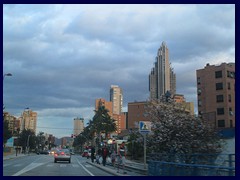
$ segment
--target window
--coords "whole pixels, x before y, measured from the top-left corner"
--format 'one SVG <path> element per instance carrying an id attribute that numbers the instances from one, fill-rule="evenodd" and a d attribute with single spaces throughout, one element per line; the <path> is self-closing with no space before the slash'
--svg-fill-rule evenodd
<path id="1" fill-rule="evenodd" d="M 235 79 L 235 72 L 227 71 L 227 77 Z"/>
<path id="2" fill-rule="evenodd" d="M 216 98 L 216 102 L 224 102 L 224 96 L 222 95 L 217 95 Z"/>
<path id="3" fill-rule="evenodd" d="M 198 100 L 198 106 L 201 107 L 202 105 L 202 101 L 200 100 Z"/>
<path id="4" fill-rule="evenodd" d="M 228 90 L 232 89 L 231 88 L 231 85 L 229 81 L 228 83 Z"/>
<path id="5" fill-rule="evenodd" d="M 198 95 L 201 95 L 201 88 L 198 88 Z"/>
<path id="6" fill-rule="evenodd" d="M 223 88 L 223 83 L 216 83 L 216 90 L 222 90 Z"/>
<path id="7" fill-rule="evenodd" d="M 229 93 L 228 98 L 228 102 L 231 102 L 231 95 Z"/>
<path id="8" fill-rule="evenodd" d="M 229 115 L 232 116 L 233 116 L 233 112 L 231 106 L 229 109 Z"/>
<path id="9" fill-rule="evenodd" d="M 234 121 L 230 120 L 230 128 L 234 127 L 233 126 L 233 122 Z"/>
<path id="10" fill-rule="evenodd" d="M 218 120 L 218 127 L 225 127 L 225 120 Z"/>
<path id="11" fill-rule="evenodd" d="M 215 74 L 215 78 L 222 78 L 222 71 L 216 71 Z"/>
<path id="12" fill-rule="evenodd" d="M 224 115 L 224 108 L 217 108 L 217 115 Z"/>
<path id="13" fill-rule="evenodd" d="M 197 77 L 197 84 L 200 84 L 200 77 Z"/>

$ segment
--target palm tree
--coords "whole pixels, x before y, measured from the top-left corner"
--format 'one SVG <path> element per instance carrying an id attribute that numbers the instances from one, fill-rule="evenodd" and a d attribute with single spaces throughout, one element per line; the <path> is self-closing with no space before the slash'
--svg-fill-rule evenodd
<path id="1" fill-rule="evenodd" d="M 108 112 L 109 112 L 106 108 L 105 110 L 105 106 L 99 106 L 98 110 L 95 110 L 95 114 L 93 118 L 93 122 L 96 132 L 98 136 L 98 137 L 102 137 L 100 136 L 102 132 L 105 133 L 105 138 L 107 138 L 107 135 L 111 132 L 116 131 L 116 125 L 115 120 L 111 118 Z"/>

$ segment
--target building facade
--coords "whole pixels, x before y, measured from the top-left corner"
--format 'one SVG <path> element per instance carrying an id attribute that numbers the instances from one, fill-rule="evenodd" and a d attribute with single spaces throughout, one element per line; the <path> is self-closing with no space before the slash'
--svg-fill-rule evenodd
<path id="1" fill-rule="evenodd" d="M 122 89 L 116 85 L 111 85 L 110 90 L 110 100 L 112 103 L 112 110 L 113 114 L 117 114 L 120 115 L 122 113 L 123 99 Z"/>
<path id="2" fill-rule="evenodd" d="M 213 124 L 217 128 L 231 128 L 235 127 L 235 68 L 235 63 L 223 63 L 220 65 L 211 65 L 207 64 L 203 69 L 196 70 L 197 78 L 198 114 Z"/>
<path id="3" fill-rule="evenodd" d="M 184 95 L 180 94 L 176 94 L 173 96 L 173 100 L 177 103 L 181 103 L 182 105 L 185 109 L 185 111 L 189 112 L 191 115 L 194 115 L 194 103 L 192 102 L 186 102 Z"/>
<path id="4" fill-rule="evenodd" d="M 128 103 L 128 119 L 127 123 L 128 123 L 127 125 L 128 129 L 133 129 L 138 128 L 139 121 L 149 121 L 146 116 L 145 113 L 145 107 L 147 103 L 148 102 L 132 102 Z"/>
<path id="5" fill-rule="evenodd" d="M 78 118 L 74 118 L 74 133 L 73 131 L 74 135 L 74 136 L 78 136 L 82 131 L 83 133 L 84 125 L 84 118 L 80 118 L 76 117 Z"/>
<path id="6" fill-rule="evenodd" d="M 21 131 L 25 129 L 29 129 L 33 131 L 36 134 L 37 117 L 37 112 L 33 112 L 32 110 L 28 109 L 27 109 L 22 113 L 21 124 L 21 129 L 20 129 Z"/>
<path id="7" fill-rule="evenodd" d="M 176 93 L 176 75 L 170 65 L 169 58 L 169 51 L 167 46 L 165 42 L 162 42 L 162 44 L 158 51 L 155 62 L 150 74 L 149 75 L 149 83 L 150 99 L 160 99 L 162 95 L 163 95 L 168 91 L 170 91 L 172 95 Z"/>
<path id="8" fill-rule="evenodd" d="M 105 100 L 104 98 L 98 98 L 100 99 L 96 99 L 95 102 L 95 110 L 97 111 L 98 110 L 100 106 L 104 106 L 106 110 L 107 109 L 109 112 L 108 113 L 112 118 L 113 114 L 113 103 Z"/>

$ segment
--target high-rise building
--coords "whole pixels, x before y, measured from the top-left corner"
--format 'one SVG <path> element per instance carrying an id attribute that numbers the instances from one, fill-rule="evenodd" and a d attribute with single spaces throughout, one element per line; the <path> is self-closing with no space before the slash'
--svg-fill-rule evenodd
<path id="1" fill-rule="evenodd" d="M 82 131 L 83 133 L 84 125 L 84 118 L 80 118 L 76 117 L 78 118 L 74 118 L 74 135 L 76 136 L 80 134 Z"/>
<path id="2" fill-rule="evenodd" d="M 123 99 L 122 89 L 116 85 L 111 85 L 110 92 L 110 100 L 113 104 L 113 111 L 112 109 L 113 114 L 117 114 L 120 115 L 122 111 Z"/>
<path id="3" fill-rule="evenodd" d="M 220 65 L 213 65 L 207 64 L 204 69 L 200 69 L 196 71 L 197 77 L 197 83 L 198 105 L 198 114 L 213 124 L 217 128 L 230 128 L 235 127 L 235 111 L 236 113 L 235 106 L 235 63 L 223 63 Z"/>
<path id="4" fill-rule="evenodd" d="M 167 46 L 165 42 L 162 42 L 162 44 L 158 51 L 156 58 L 156 60 L 149 76 L 149 83 L 150 99 L 160 99 L 162 95 L 163 95 L 168 91 L 170 91 L 173 96 L 176 92 L 176 76 L 173 70 L 173 68 L 171 68 L 169 61 L 169 51 Z"/>
<path id="5" fill-rule="evenodd" d="M 21 121 L 22 119 L 21 126 L 21 131 L 25 129 L 29 129 L 33 131 L 36 134 L 37 117 L 37 112 L 34 112 L 30 109 L 26 109 L 22 114 L 22 116 Z"/>

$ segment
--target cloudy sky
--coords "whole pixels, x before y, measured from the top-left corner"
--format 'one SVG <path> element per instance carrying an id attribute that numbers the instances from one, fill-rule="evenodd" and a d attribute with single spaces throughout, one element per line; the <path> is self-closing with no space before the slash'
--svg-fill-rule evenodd
<path id="1" fill-rule="evenodd" d="M 206 63 L 217 64 L 224 62 L 235 62 L 235 5 L 207 5 L 166 5 L 160 4 L 128 5 L 82 5 L 29 5 L 3 5 L 3 73 L 13 73 L 12 77 L 4 77 L 3 98 L 6 109 L 5 110 L 18 117 L 28 107 L 38 113 L 37 132 L 41 131 L 52 134 L 57 137 L 70 136 L 73 131 L 73 118 L 78 117 L 83 117 L 86 124 L 94 115 L 95 98 L 104 98 L 109 101 L 110 85 L 119 85 L 123 90 L 124 100 L 124 110 L 127 111 L 127 103 L 135 101 L 144 101 L 149 98 L 148 85 L 148 77 L 156 57 L 158 48 L 164 40 L 169 48 L 170 61 L 177 77 L 177 93 L 184 95 L 187 101 L 195 102 L 195 112 L 197 112 L 196 103 L 197 99 L 196 90 L 196 70 L 204 67 Z"/>

